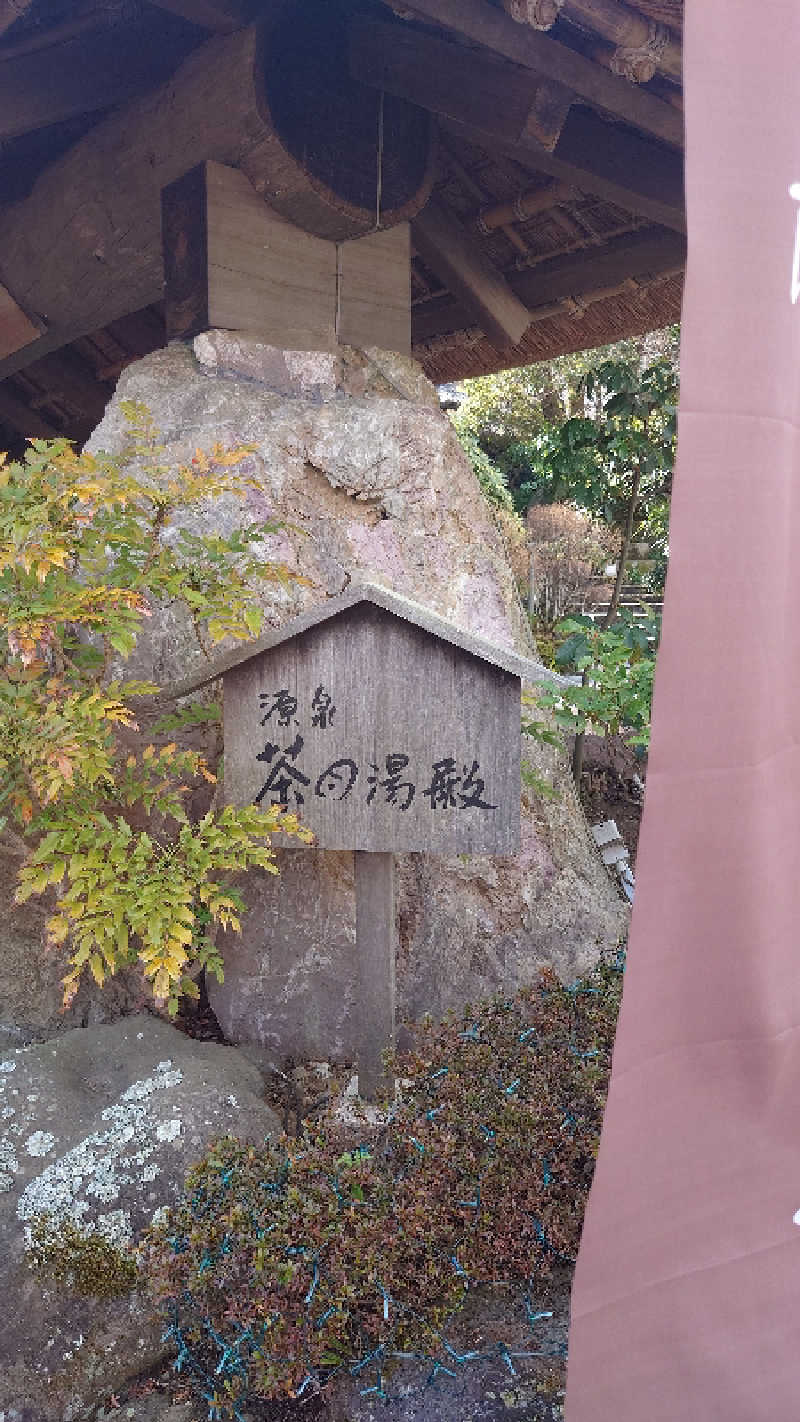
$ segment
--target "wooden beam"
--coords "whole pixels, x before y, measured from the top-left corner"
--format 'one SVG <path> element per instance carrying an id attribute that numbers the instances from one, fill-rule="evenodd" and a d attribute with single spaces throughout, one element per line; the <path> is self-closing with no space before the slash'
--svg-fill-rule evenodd
<path id="1" fill-rule="evenodd" d="M 544 187 L 540 186 L 530 191 L 525 191 L 512 200 L 483 207 L 477 216 L 476 223 L 479 231 L 487 235 L 498 228 L 528 219 L 543 212 L 576 200 L 580 195 L 574 187 L 565 183 L 554 182 Z"/>
<path id="2" fill-rule="evenodd" d="M 336 332 L 339 343 L 363 348 L 373 346 L 405 354 L 411 352 L 411 305 L 410 298 L 411 276 L 410 226 L 406 223 L 337 245 L 337 299 Z"/>
<path id="3" fill-rule="evenodd" d="M 29 345 L 39 337 L 40 329 L 25 314 L 6 289 L 0 284 L 0 360 Z"/>
<path id="4" fill-rule="evenodd" d="M 380 1086 L 387 1087 L 382 1061 L 383 1052 L 393 1049 L 395 1042 L 396 992 L 396 922 L 394 854 L 356 850 L 354 854 L 358 999 L 358 1040 L 357 1059 L 359 1094 L 363 1099 L 374 1100 Z"/>
<path id="5" fill-rule="evenodd" d="M 76 412 L 77 417 L 71 424 L 85 423 L 89 427 L 96 425 L 102 417 L 110 395 L 86 363 L 72 351 L 64 350 L 47 356 L 25 368 L 24 376 L 20 380 L 30 381 L 40 388 L 41 394 L 31 399 L 32 409 L 51 400 Z"/>
<path id="6" fill-rule="evenodd" d="M 40 438 L 53 439 L 61 436 L 62 432 L 43 417 L 36 411 L 32 410 L 8 387 L 7 383 L 1 383 L 0 388 L 0 423 L 26 438 Z"/>
<path id="7" fill-rule="evenodd" d="M 531 321 L 536 320 L 541 309 L 568 298 L 583 299 L 597 292 L 616 287 L 629 278 L 647 280 L 681 268 L 685 261 L 686 243 L 678 234 L 652 228 L 619 239 L 591 255 L 584 251 L 543 261 L 527 271 L 515 273 L 510 283 L 516 296 L 525 303 Z M 471 322 L 471 314 L 465 304 L 448 297 L 439 297 L 412 308 L 412 338 L 415 347 L 435 338 L 463 328 Z"/>
<path id="8" fill-rule="evenodd" d="M 570 113 L 554 153 L 536 153 L 528 138 L 522 143 L 541 170 L 568 182 L 576 181 L 574 176 L 579 170 L 585 173 L 587 162 L 591 167 L 589 190 L 626 209 L 681 232 L 686 230 L 683 165 L 682 156 L 617 125 L 607 123 L 588 109 L 575 108 Z M 632 199 L 636 206 L 628 206 Z"/>
<path id="9" fill-rule="evenodd" d="M 105 21 L 96 13 L 88 12 L 50 27 L 46 30 L 29 30 L 18 37 L 3 40 L 0 46 L 0 58 L 5 61 L 42 50 L 81 35 L 102 25 Z M 109 19 L 108 23 L 114 23 Z"/>
<path id="10" fill-rule="evenodd" d="M 682 49 L 680 41 L 673 32 L 663 25 L 656 25 L 621 0 L 565 0 L 562 14 L 585 30 L 599 34 L 616 46 L 618 72 L 622 72 L 628 64 L 635 82 L 648 82 L 658 70 L 677 82 L 682 80 Z"/>
<path id="11" fill-rule="evenodd" d="M 193 169 L 164 190 L 162 201 L 167 339 L 186 339 L 211 328 L 247 332 L 279 348 L 330 351 L 339 343 L 410 352 L 410 239 L 408 223 L 338 244 L 308 234 L 275 215 L 240 171 L 210 161 Z"/>
<path id="12" fill-rule="evenodd" d="M 360 81 L 407 99 L 441 116 L 455 135 L 480 145 L 494 148 L 521 163 L 659 224 L 685 232 L 682 158 L 676 152 L 585 109 L 572 109 L 558 128 L 560 135 L 553 149 L 541 142 L 541 114 L 530 127 L 524 115 L 530 108 L 535 79 L 517 66 L 493 61 L 487 67 L 485 57 L 450 40 L 390 23 L 357 20 L 351 30 L 350 72 Z M 459 82 L 443 79 L 452 71 Z"/>
<path id="13" fill-rule="evenodd" d="M 681 118 L 672 106 L 614 74 L 546 34 L 516 23 L 505 11 L 485 0 L 410 0 L 408 10 L 493 53 L 546 76 L 565 86 L 591 106 L 606 112 L 677 148 L 683 146 L 683 126 Z"/>
<path id="14" fill-rule="evenodd" d="M 529 292 L 533 300 L 532 319 L 540 319 L 546 308 L 555 302 L 574 300 L 578 302 L 596 297 L 600 293 L 620 290 L 630 281 L 641 284 L 651 280 L 680 272 L 685 265 L 685 248 L 671 238 L 657 239 L 627 249 L 624 262 L 620 260 L 621 250 L 598 254 L 588 265 L 584 259 L 582 275 L 577 265 L 578 254 L 541 264 L 547 271 L 535 270 L 521 275 L 520 288 Z"/>
<path id="15" fill-rule="evenodd" d="M 585 110 L 572 110 L 556 149 L 551 153 L 526 137 L 512 143 L 469 125 L 446 121 L 445 128 L 453 137 L 505 155 L 530 171 L 555 178 L 587 194 L 592 194 L 627 212 L 683 234 L 686 230 L 686 217 L 683 193 L 683 166 L 678 156 L 614 125 Z"/>
<path id="16" fill-rule="evenodd" d="M 490 54 L 481 53 L 445 38 L 367 16 L 357 16 L 351 24 L 349 53 L 350 73 L 361 82 L 405 98 L 437 114 L 480 126 L 489 115 L 493 133 L 513 141 L 527 131 L 548 149 L 555 147 L 572 101 L 572 94 L 546 76 L 538 75 Z"/>
<path id="17" fill-rule="evenodd" d="M 244 26 L 249 21 L 248 7 L 243 0 L 151 0 L 155 5 L 200 27 L 216 33 L 230 33 Z"/>
<path id="18" fill-rule="evenodd" d="M 667 231 L 645 230 L 619 239 L 589 256 L 585 251 L 552 258 L 516 275 L 515 288 L 531 309 L 556 299 L 584 296 L 593 290 L 618 284 L 628 278 L 645 279 L 658 276 L 683 266 L 686 258 L 686 242 L 677 234 Z"/>
<path id="19" fill-rule="evenodd" d="M 183 28 L 159 23 L 155 15 L 149 22 L 143 21 L 131 26 L 98 27 L 91 32 L 18 57 L 5 58 L 0 49 L 0 142 L 86 113 L 96 112 L 119 104 L 165 80 L 188 51 L 190 43 Z"/>
<path id="20" fill-rule="evenodd" d="M 29 197 L 0 211 L 0 279 L 30 318 L 46 317 L 48 333 L 24 352 L 0 360 L 0 380 L 36 358 L 162 299 L 163 291 L 160 220 L 162 189 L 206 158 L 242 170 L 264 198 L 288 220 L 335 241 L 370 232 L 376 223 L 374 195 L 359 202 L 340 195 L 294 157 L 273 125 L 265 90 L 269 35 L 251 25 L 228 36 L 216 36 L 194 50 L 164 86 L 134 100 L 108 116 L 41 173 Z M 384 162 L 396 180 L 396 207 L 384 191 L 383 224 L 388 227 L 414 213 L 428 194 L 432 173 L 431 125 L 409 106 L 400 106 L 385 129 Z M 335 92 L 324 100 L 335 109 L 337 135 L 358 129 L 364 97 L 344 73 Z M 374 150 L 370 152 L 369 185 L 375 183 Z"/>
<path id="21" fill-rule="evenodd" d="M 518 344 L 531 321 L 527 308 L 512 291 L 505 279 L 487 259 L 481 246 L 437 200 L 432 200 L 413 222 L 412 227 L 414 244 L 420 256 L 460 301 L 499 349 Z"/>

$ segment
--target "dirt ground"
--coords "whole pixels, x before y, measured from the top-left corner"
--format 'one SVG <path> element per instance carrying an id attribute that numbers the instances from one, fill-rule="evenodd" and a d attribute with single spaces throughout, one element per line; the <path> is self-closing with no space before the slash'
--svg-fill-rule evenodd
<path id="1" fill-rule="evenodd" d="M 584 756 L 584 766 L 581 783 L 581 798 L 590 826 L 610 819 L 615 821 L 629 853 L 631 864 L 635 869 L 635 864 L 643 801 L 643 788 L 646 782 L 647 766 L 646 754 L 639 755 L 618 737 L 606 739 L 587 735 Z"/>

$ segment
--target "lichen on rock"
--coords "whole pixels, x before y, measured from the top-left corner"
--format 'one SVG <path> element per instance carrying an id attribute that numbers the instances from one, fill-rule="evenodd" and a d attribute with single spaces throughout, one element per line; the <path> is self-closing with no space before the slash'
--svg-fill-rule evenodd
<path id="1" fill-rule="evenodd" d="M 230 1131 L 259 1144 L 280 1125 L 264 1101 L 261 1073 L 234 1049 L 193 1042 L 164 1022 L 146 1015 L 104 1027 L 75 1030 L 46 1043 L 15 1050 L 0 1063 L 0 1290 L 13 1303 L 0 1330 L 0 1414 L 25 1405 L 25 1422 L 79 1422 L 127 1378 L 158 1362 L 165 1354 L 161 1327 L 136 1289 L 131 1246 L 157 1213 L 179 1196 L 188 1165 L 215 1138 Z"/>

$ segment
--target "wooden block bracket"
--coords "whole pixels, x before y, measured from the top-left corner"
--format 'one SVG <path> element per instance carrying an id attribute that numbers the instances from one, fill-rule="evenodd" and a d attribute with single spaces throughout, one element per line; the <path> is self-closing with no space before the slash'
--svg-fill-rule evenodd
<path id="1" fill-rule="evenodd" d="M 271 211 L 241 171 L 210 161 L 197 166 L 162 191 L 162 230 L 168 339 L 188 339 L 211 327 L 241 331 L 285 349 L 330 350 L 340 343 L 410 352 L 410 239 L 408 223 L 337 244 L 298 229 Z"/>

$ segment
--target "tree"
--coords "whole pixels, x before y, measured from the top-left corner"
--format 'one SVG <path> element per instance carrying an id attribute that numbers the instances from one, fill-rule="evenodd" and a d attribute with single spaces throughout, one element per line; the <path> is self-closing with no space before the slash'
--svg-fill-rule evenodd
<path id="1" fill-rule="evenodd" d="M 666 525 L 663 516 L 670 499 L 675 447 L 678 388 L 677 372 L 671 362 L 663 358 L 641 370 L 625 361 L 607 361 L 587 373 L 583 384 L 588 401 L 595 402 L 592 416 L 575 416 L 540 438 L 537 451 L 539 460 L 567 489 L 572 500 L 581 507 L 602 516 L 620 535 L 615 584 L 605 621 L 607 626 L 614 622 L 634 532 Z"/>
<path id="2" fill-rule="evenodd" d="M 524 513 L 530 503 L 575 502 L 586 511 L 603 515 L 603 501 L 597 497 L 596 481 L 590 480 L 588 489 L 576 488 L 575 469 L 559 467 L 557 433 L 570 419 L 597 415 L 597 400 L 587 395 L 586 377 L 606 365 L 626 365 L 636 372 L 665 361 L 677 372 L 678 327 L 671 327 L 643 337 L 464 382 L 461 403 L 451 419 L 470 459 L 477 448 L 495 471 L 493 478 L 507 488 L 519 512 Z M 485 484 L 487 477 L 485 462 L 477 475 Z"/>
<path id="3" fill-rule="evenodd" d="M 577 604 L 582 609 L 596 587 L 596 580 L 614 556 L 613 533 L 604 522 L 588 515 L 567 504 L 532 505 L 528 511 L 527 534 L 535 586 L 532 610 L 547 631 Z"/>
<path id="4" fill-rule="evenodd" d="M 153 602 L 180 602 L 190 611 L 200 643 L 257 635 L 262 617 L 251 591 L 256 578 L 290 579 L 288 569 L 264 563 L 258 544 L 270 528 L 254 524 L 228 536 L 198 536 L 181 526 L 181 516 L 196 503 L 221 494 L 245 492 L 247 448 L 196 453 L 190 464 L 175 470 L 167 466 L 147 412 L 129 404 L 130 444 L 119 458 L 78 454 L 66 440 L 32 440 L 19 462 L 0 454 L 0 828 L 22 858 L 16 893 L 18 902 L 55 888 L 58 900 L 48 923 L 49 942 L 67 951 L 65 1002 L 71 999 L 86 968 L 99 984 L 120 968 L 138 962 L 158 1001 L 174 1012 L 181 992 L 197 996 L 196 976 L 204 969 L 223 974 L 211 931 L 217 924 L 236 930 L 241 904 L 231 876 L 253 865 L 277 872 L 268 837 L 277 830 L 309 839 L 294 818 L 278 811 L 214 806 L 193 819 L 186 804 L 192 784 L 215 784 L 214 768 L 201 755 L 166 739 L 142 745 L 134 709 L 160 690 L 156 685 L 123 681 L 114 664 L 128 655 Z"/>

